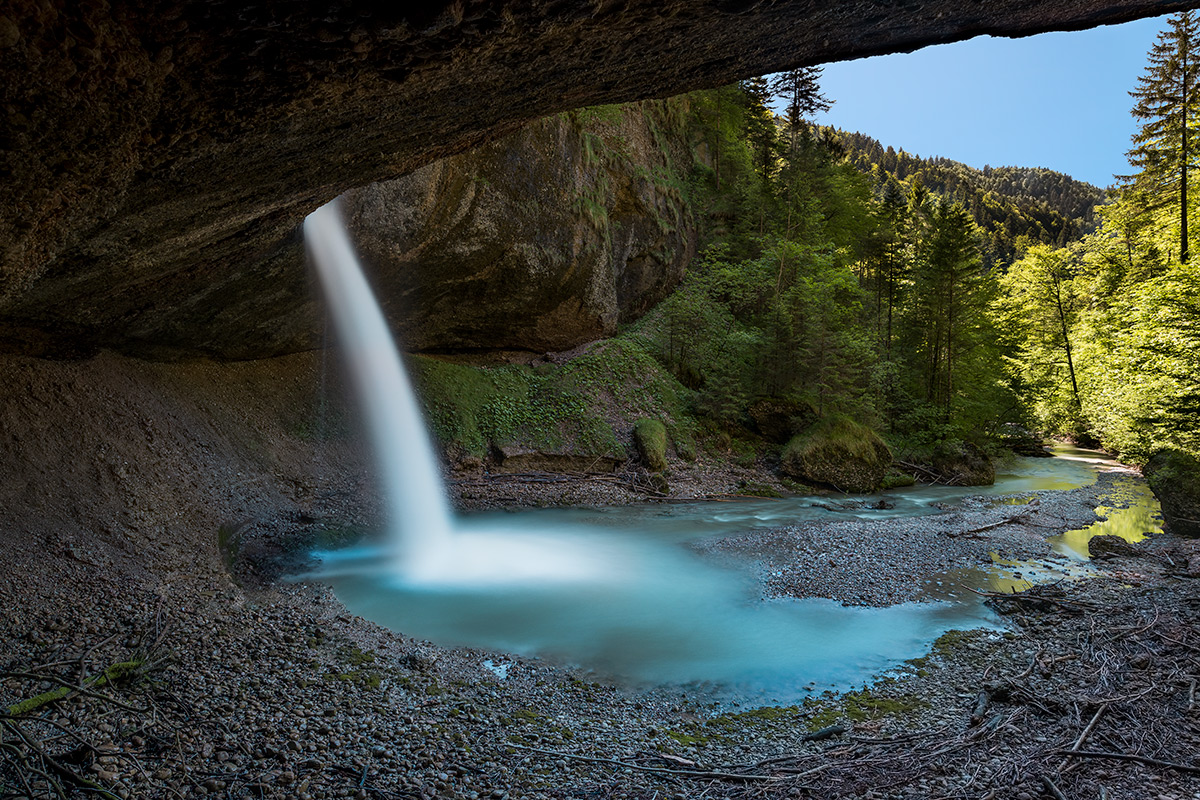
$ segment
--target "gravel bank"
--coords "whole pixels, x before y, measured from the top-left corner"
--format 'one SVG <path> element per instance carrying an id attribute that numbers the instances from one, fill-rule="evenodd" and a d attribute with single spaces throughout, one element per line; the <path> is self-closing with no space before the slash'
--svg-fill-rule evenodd
<path id="1" fill-rule="evenodd" d="M 1198 644 L 1191 581 L 1170 574 L 1188 558 L 1166 535 L 1102 568 L 1101 577 L 1066 587 L 1064 598 L 1088 604 L 1075 614 L 1065 605 L 1018 609 L 1009 633 L 949 634 L 930 655 L 865 692 L 829 696 L 787 709 L 712 708 L 704 696 L 628 691 L 546 662 L 419 642 L 349 615 L 324 587 L 270 582 L 247 566 L 241 587 L 215 568 L 160 570 L 135 555 L 59 549 L 37 540 L 2 554 L 6 582 L 0 583 L 0 706 L 7 707 L 68 682 L 75 686 L 113 664 L 145 659 L 154 668 L 92 688 L 118 702 L 80 694 L 4 721 L 4 742 L 14 742 L 17 728 L 43 751 L 23 741 L 4 751 L 0 794 L 51 796 L 39 768 L 72 794 L 84 793 L 48 761 L 121 797 L 402 798 L 944 797 L 1046 797 L 1045 776 L 1070 796 L 1149 797 L 1194 797 L 1196 775 L 1135 762 L 1088 762 L 1089 769 L 1059 769 L 1056 750 L 1071 746 L 1101 703 L 1114 712 L 1094 728 L 1092 746 L 1183 763 L 1195 741 L 1186 662 Z M 1045 535 L 1091 521 L 1103 479 L 1095 488 L 1042 495 L 1029 519 L 960 536 L 1026 509 L 977 499 L 939 516 L 876 523 L 838 522 L 758 533 L 714 544 L 713 557 L 756 560 L 765 572 L 764 594 L 835 597 L 854 602 L 892 602 L 912 596 L 921 574 L 980 561 L 996 548 L 1015 556 L 1043 555 Z M 810 733 L 837 724 L 846 730 L 828 739 L 809 740 Z M 981 720 L 972 720 L 980 691 L 989 695 Z M 1132 719 L 1141 727 L 1123 732 L 1116 722 Z"/>
<path id="2" fill-rule="evenodd" d="M 765 596 L 834 598 L 847 604 L 880 606 L 928 598 L 928 577 L 968 566 L 993 564 L 993 557 L 1016 560 L 1054 557 L 1045 537 L 1060 531 L 1085 527 L 1097 520 L 1096 507 L 1113 494 L 1116 482 L 1130 478 L 1128 473 L 1106 472 L 1091 486 L 1065 491 L 1027 492 L 1012 496 L 968 498 L 942 513 L 918 517 L 872 520 L 820 521 L 725 538 L 698 546 L 715 557 L 755 561 L 762 575 Z M 1019 505 L 1007 504 L 1008 500 L 1021 500 Z"/>

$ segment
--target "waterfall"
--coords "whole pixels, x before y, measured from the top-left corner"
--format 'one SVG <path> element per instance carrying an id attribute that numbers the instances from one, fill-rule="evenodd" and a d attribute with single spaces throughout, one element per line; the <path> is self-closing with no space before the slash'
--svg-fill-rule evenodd
<path id="1" fill-rule="evenodd" d="M 404 572 L 418 574 L 449 547 L 452 530 L 451 516 L 435 454 L 416 400 L 385 319 L 366 280 L 341 218 L 340 205 L 335 201 L 313 212 L 303 224 L 309 259 L 315 266 L 349 373 L 372 436 L 376 462 L 390 525 L 388 540 L 394 556 Z"/>
<path id="2" fill-rule="evenodd" d="M 504 584 L 530 584 L 622 581 L 629 577 L 628 554 L 615 545 L 582 537 L 533 532 L 493 522 L 482 528 L 453 520 L 433 449 L 417 402 L 387 323 L 365 278 L 335 201 L 313 212 L 303 224 L 309 258 L 314 264 L 371 438 L 388 516 L 387 561 L 379 566 L 403 585 L 441 588 L 452 586 L 479 588 Z"/>

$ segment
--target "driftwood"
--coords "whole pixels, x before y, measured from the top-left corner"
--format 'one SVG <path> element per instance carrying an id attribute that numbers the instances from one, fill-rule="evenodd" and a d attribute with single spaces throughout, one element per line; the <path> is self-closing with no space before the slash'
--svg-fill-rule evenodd
<path id="1" fill-rule="evenodd" d="M 594 763 L 608 764 L 643 772 L 701 779 L 744 782 L 771 781 L 780 779 L 775 776 L 704 770 L 651 767 L 633 762 L 607 758 L 587 756 L 520 745 L 510 742 L 507 746 L 517 749 L 534 752 L 559 758 Z"/>
<path id="2" fill-rule="evenodd" d="M 76 694 L 84 694 L 95 696 L 131 711 L 141 712 L 145 710 L 122 704 L 104 695 L 97 695 L 92 691 L 115 681 L 138 674 L 145 664 L 140 659 L 115 663 L 107 667 L 99 673 L 89 677 L 77 685 L 52 676 L 27 673 L 2 673 L 4 677 L 15 677 L 47 680 L 58 683 L 57 687 L 21 701 L 8 707 L 6 714 L 11 717 L 15 717 L 27 714 L 55 701 L 61 700 Z"/>
<path id="3" fill-rule="evenodd" d="M 954 486 L 964 485 L 959 481 L 945 478 L 944 476 L 926 467 L 914 463 L 898 460 L 893 462 L 909 471 L 916 473 L 924 477 L 927 482 L 937 485 Z"/>
<path id="4" fill-rule="evenodd" d="M 1076 612 L 1097 610 L 1098 606 L 1082 601 L 1050 596 L 1049 592 L 1054 590 L 1059 586 L 1055 584 L 1036 585 L 1025 591 L 1008 593 L 979 590 L 959 583 L 960 587 L 979 596 L 987 598 L 989 602 L 1008 603 L 1036 607 L 1049 605 Z"/>

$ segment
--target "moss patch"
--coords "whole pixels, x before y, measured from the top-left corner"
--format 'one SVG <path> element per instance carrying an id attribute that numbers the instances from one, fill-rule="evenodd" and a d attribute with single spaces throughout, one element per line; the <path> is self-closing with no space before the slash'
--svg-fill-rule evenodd
<path id="1" fill-rule="evenodd" d="M 667 468 L 666 455 L 667 433 L 666 426 L 658 419 L 642 418 L 636 421 L 634 427 L 634 440 L 640 456 L 649 469 L 655 472 L 661 472 Z"/>
<path id="2" fill-rule="evenodd" d="M 693 439 L 695 426 L 685 412 L 685 390 L 635 343 L 618 339 L 605 342 L 564 364 L 514 365 L 487 367 L 457 364 L 426 356 L 411 357 L 412 370 L 431 428 L 450 458 L 485 457 L 495 449 L 514 446 L 542 452 L 624 460 L 626 454 L 616 430 L 631 430 L 638 418 L 656 419 L 665 427 L 663 450 L 667 432 L 682 452 Z"/>
<path id="3" fill-rule="evenodd" d="M 842 720 L 860 722 L 898 714 L 904 714 L 926 706 L 926 703 L 911 695 L 902 695 L 894 697 L 877 696 L 865 687 L 862 691 L 851 692 L 826 700 L 806 700 L 805 705 L 812 713 L 808 722 L 809 729 L 814 732 L 830 726 Z"/>

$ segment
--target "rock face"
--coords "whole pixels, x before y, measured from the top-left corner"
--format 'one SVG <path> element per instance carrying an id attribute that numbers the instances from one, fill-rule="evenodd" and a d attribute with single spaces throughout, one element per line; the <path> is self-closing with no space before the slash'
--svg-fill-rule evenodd
<path id="1" fill-rule="evenodd" d="M 408 350 L 521 349 L 546 352 L 562 350 L 615 333 L 618 323 L 634 320 L 677 284 L 695 248 L 695 230 L 680 189 L 688 177 L 693 158 L 687 137 L 687 102 L 681 100 L 606 107 L 598 111 L 558 115 L 535 122 L 520 132 L 466 154 L 437 161 L 405 177 L 350 192 L 342 201 L 352 234 Z"/>
<path id="2" fill-rule="evenodd" d="M 874 432 L 846 417 L 836 416 L 818 422 L 806 431 L 794 437 L 785 448 L 781 465 L 784 474 L 806 482 L 831 487 L 843 492 L 864 493 L 876 491 L 882 486 L 885 474 L 892 461 L 891 451 Z"/>
<path id="3" fill-rule="evenodd" d="M 1166 529 L 1175 534 L 1200 538 L 1200 459 L 1179 450 L 1163 449 L 1154 454 L 1146 465 L 1143 471 L 1151 488 L 1161 505 Z"/>
<path id="4" fill-rule="evenodd" d="M 204 1 L 8 0 L 0 11 L 0 93 L 5 121 L 0 134 L 0 345 L 25 354 L 78 355 L 102 346 L 162 358 L 208 354 L 229 358 L 257 358 L 317 346 L 320 327 L 304 269 L 295 257 L 298 224 L 313 209 L 350 189 L 406 174 L 426 164 L 498 138 L 546 114 L 577 107 L 665 95 L 798 65 L 899 50 L 987 33 L 1007 35 L 1086 27 L 1179 10 L 1186 2 L 1091 0 L 889 3 L 872 0 L 634 0 L 618 3 L 605 0 L 446 0 L 423 3 Z"/>

